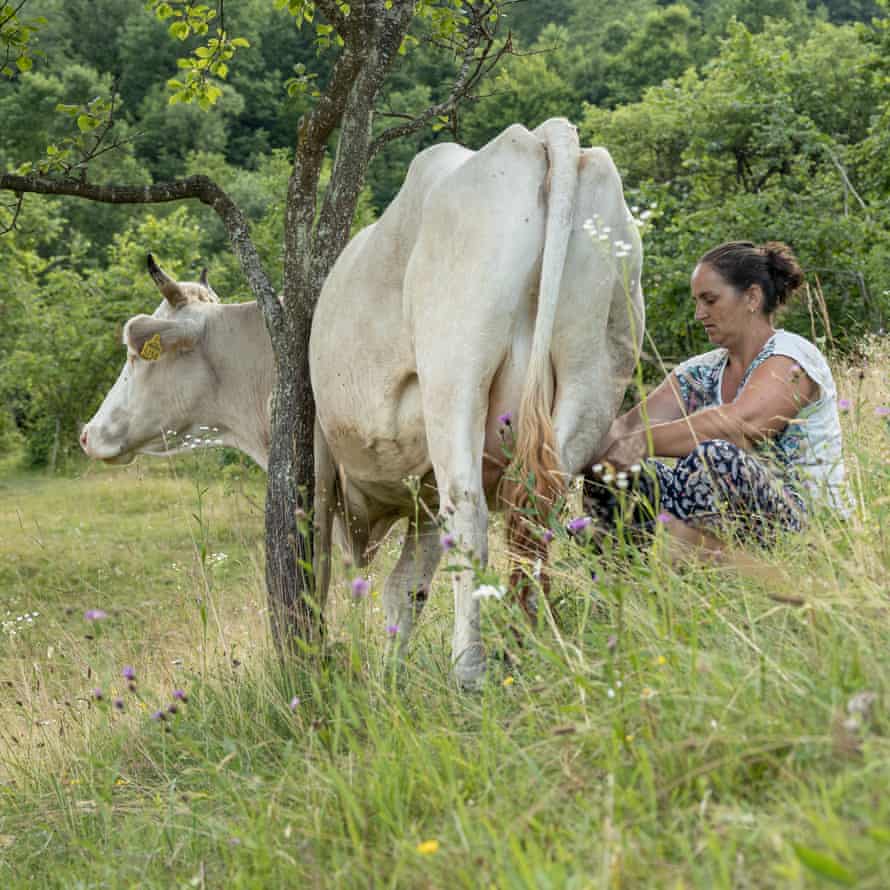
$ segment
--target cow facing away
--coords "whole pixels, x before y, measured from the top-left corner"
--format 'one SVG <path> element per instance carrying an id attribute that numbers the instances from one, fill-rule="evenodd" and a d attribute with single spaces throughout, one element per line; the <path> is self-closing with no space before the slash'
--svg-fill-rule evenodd
<path id="1" fill-rule="evenodd" d="M 514 124 L 476 153 L 455 144 L 436 145 L 414 158 L 402 189 L 378 221 L 359 232 L 341 254 L 324 285 L 312 325 L 309 359 L 317 411 L 315 443 L 319 597 L 325 594 L 333 524 L 336 519 L 353 560 L 362 566 L 396 519 L 409 517 L 403 552 L 383 588 L 385 620 L 402 649 L 425 602 L 447 532 L 458 542 L 448 561 L 460 568 L 453 575 L 455 609 L 452 660 L 457 681 L 472 687 L 485 672 L 473 562 L 486 564 L 488 505 L 501 506 L 495 493 L 504 473 L 500 416 L 512 414 L 516 454 L 552 498 L 555 479 L 582 471 L 613 420 L 634 364 L 643 331 L 639 237 L 623 198 L 620 179 L 606 150 L 579 148 L 574 127 L 557 118 L 532 131 Z M 117 461 L 136 451 L 165 454 L 188 446 L 206 426 L 216 439 L 243 449 L 265 467 L 268 450 L 268 399 L 273 381 L 271 348 L 255 304 L 219 305 L 206 283 L 176 284 L 149 262 L 165 300 L 153 316 L 136 316 L 124 328 L 129 361 L 82 437 L 89 455 Z M 591 240 L 582 224 L 593 216 L 621 248 Z"/>

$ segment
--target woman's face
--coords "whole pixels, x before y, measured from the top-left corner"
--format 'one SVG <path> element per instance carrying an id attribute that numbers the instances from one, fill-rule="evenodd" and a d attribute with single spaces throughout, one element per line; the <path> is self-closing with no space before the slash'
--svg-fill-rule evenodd
<path id="1" fill-rule="evenodd" d="M 695 305 L 695 320 L 701 322 L 711 342 L 716 345 L 726 345 L 743 334 L 758 310 L 756 295 L 748 292 L 741 293 L 722 277 L 719 272 L 706 262 L 696 266 L 691 279 L 691 290 Z"/>

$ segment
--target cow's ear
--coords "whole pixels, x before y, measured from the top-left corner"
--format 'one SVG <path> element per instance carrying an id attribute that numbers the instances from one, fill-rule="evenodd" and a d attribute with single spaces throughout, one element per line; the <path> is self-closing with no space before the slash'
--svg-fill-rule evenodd
<path id="1" fill-rule="evenodd" d="M 147 267 L 150 274 L 156 285 L 169 304 L 175 309 L 188 301 L 186 296 L 180 287 L 178 283 L 168 276 L 156 262 L 152 254 L 147 254 Z"/>
<path id="2" fill-rule="evenodd" d="M 187 350 L 192 348 L 201 335 L 201 324 L 194 320 L 165 320 L 146 315 L 141 315 L 133 318 L 128 322 L 124 330 L 124 342 L 129 350 L 148 361 L 156 361 L 165 354 Z"/>

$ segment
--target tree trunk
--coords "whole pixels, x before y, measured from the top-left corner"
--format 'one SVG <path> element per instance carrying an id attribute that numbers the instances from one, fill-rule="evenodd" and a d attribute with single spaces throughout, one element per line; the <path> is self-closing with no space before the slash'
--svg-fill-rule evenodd
<path id="1" fill-rule="evenodd" d="M 316 650 L 323 636 L 323 603 L 312 572 L 314 489 L 314 439 L 315 405 L 309 374 L 309 341 L 312 318 L 324 281 L 346 243 L 370 157 L 374 103 L 413 14 L 413 2 L 404 2 L 388 13 L 380 2 L 363 27 L 356 18 L 357 37 L 354 45 L 348 44 L 332 76 L 333 85 L 324 103 L 301 122 L 286 210 L 284 256 L 284 311 L 287 333 L 275 346 L 277 379 L 275 390 L 266 502 L 266 578 L 273 636 L 281 657 Z M 316 219 L 316 192 L 327 140 L 336 125 L 339 130 L 331 180 Z"/>
<path id="2" fill-rule="evenodd" d="M 309 374 L 308 350 L 310 319 L 303 318 L 294 329 L 290 348 L 276 354 L 276 383 L 273 395 L 272 421 L 265 514 L 266 544 L 266 580 L 272 632 L 277 651 L 283 657 L 316 651 L 323 634 L 323 603 L 318 601 L 312 567 L 312 521 L 314 482 L 313 434 L 315 409 Z"/>

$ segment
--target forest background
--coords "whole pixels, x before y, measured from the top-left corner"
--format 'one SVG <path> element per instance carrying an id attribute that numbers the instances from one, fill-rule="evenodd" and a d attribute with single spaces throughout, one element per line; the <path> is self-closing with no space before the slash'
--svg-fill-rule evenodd
<path id="1" fill-rule="evenodd" d="M 354 223 L 356 229 L 378 217 L 395 194 L 414 155 L 436 141 L 457 140 L 475 149 L 517 120 L 531 127 L 552 116 L 566 116 L 580 126 L 582 144 L 607 146 L 623 174 L 627 201 L 644 221 L 644 291 L 647 299 L 649 369 L 706 347 L 693 325 L 687 279 L 698 255 L 715 243 L 734 238 L 787 240 L 797 252 L 809 277 L 807 295 L 781 322 L 829 348 L 853 349 L 862 333 L 882 330 L 890 310 L 890 39 L 887 0 L 723 0 L 666 4 L 650 0 L 525 0 L 508 9 L 512 53 L 460 112 L 421 133 L 387 145 L 373 163 Z M 115 135 L 122 147 L 93 161 L 93 177 L 108 182 L 148 183 L 207 172 L 228 191 L 251 219 L 254 240 L 268 270 L 280 270 L 285 192 L 296 123 L 312 94 L 292 87 L 309 71 L 326 73 L 314 32 L 297 30 L 289 13 L 263 0 L 243 0 L 226 8 L 231 31 L 250 40 L 212 109 L 169 101 L 168 79 L 183 48 L 138 0 L 32 0 L 27 13 L 47 19 L 31 38 L 33 65 L 0 80 L 0 169 L 11 170 L 65 148 L 75 121 L 56 107 L 83 108 L 96 97 L 119 93 Z M 196 202 L 136 209 L 27 195 L 14 229 L 0 239 L 0 455 L 22 448 L 27 464 L 61 466 L 77 449 L 77 427 L 90 417 L 120 369 L 122 324 L 133 314 L 152 310 L 158 296 L 143 267 L 149 249 L 176 277 L 195 278 L 206 265 L 215 289 L 227 301 L 245 300 L 250 294 L 218 218 Z M 420 41 L 389 80 L 378 126 L 425 108 L 445 90 L 452 61 L 443 51 Z M 3 207 L 0 229 L 11 221 L 12 208 Z"/>

